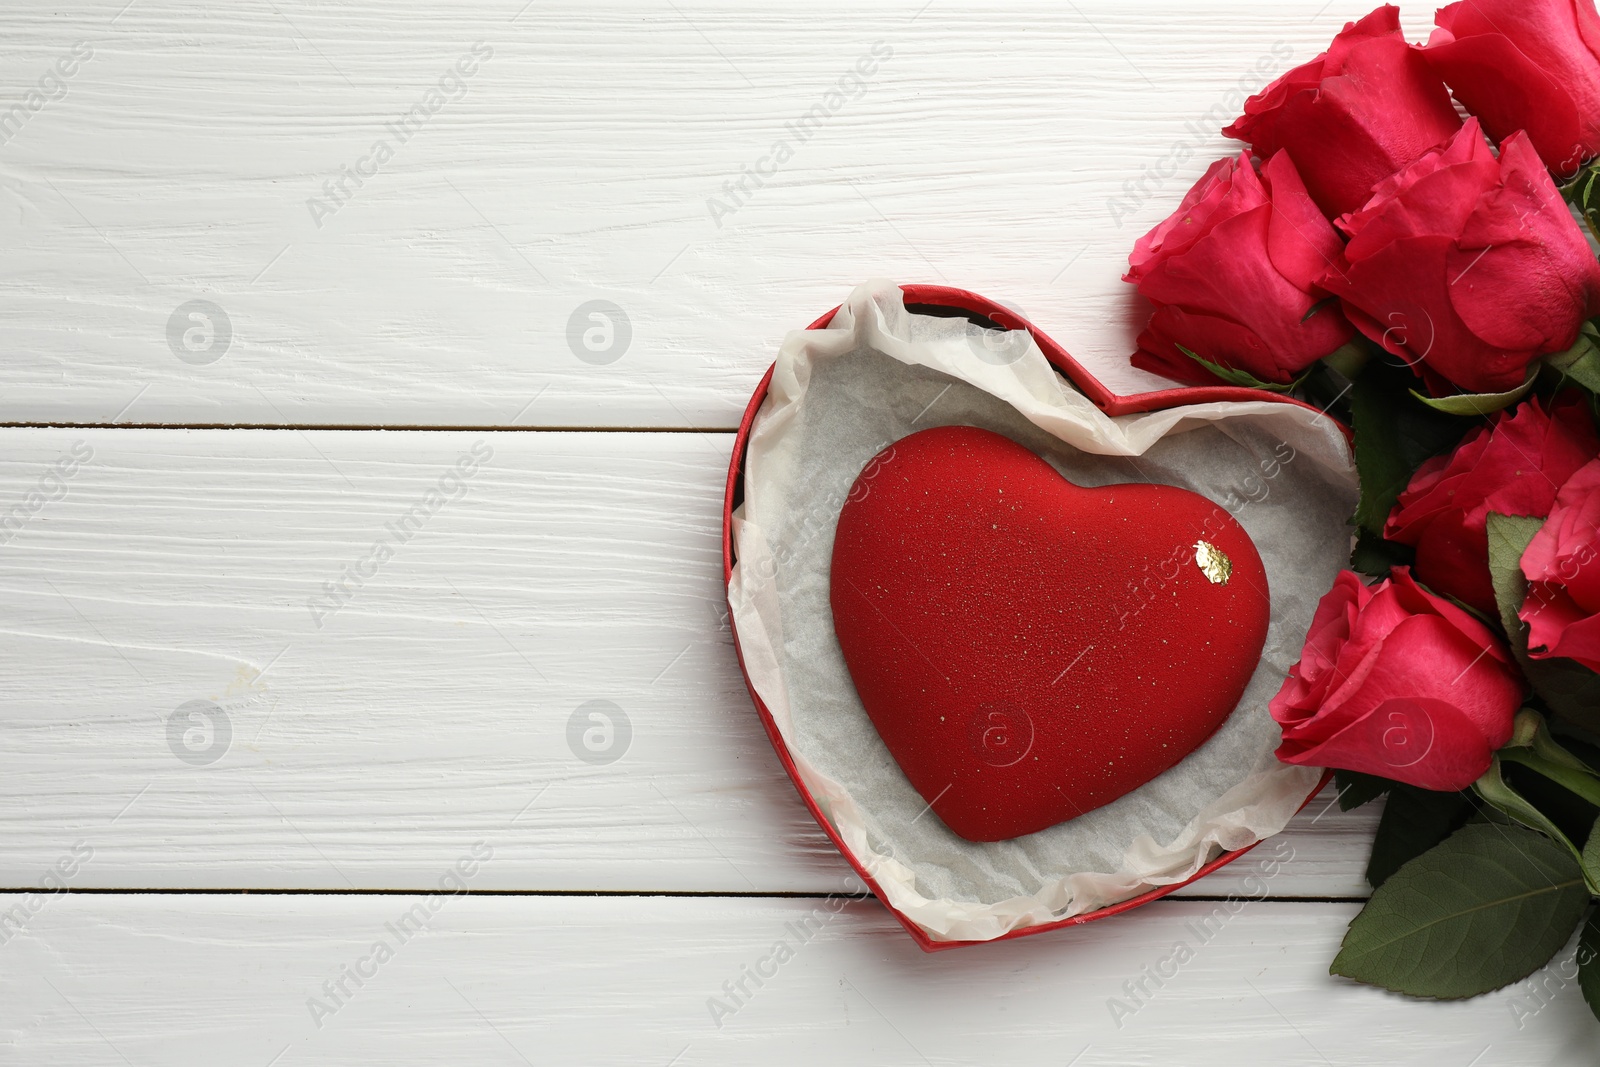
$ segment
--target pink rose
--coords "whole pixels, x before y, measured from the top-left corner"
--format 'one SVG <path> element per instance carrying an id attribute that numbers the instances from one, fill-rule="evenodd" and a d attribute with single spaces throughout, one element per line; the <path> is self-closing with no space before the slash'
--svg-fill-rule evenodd
<path id="1" fill-rule="evenodd" d="M 1338 220 L 1351 239 L 1339 260 L 1320 282 L 1342 300 L 1347 317 L 1370 339 L 1407 361 L 1437 395 L 1451 392 L 1450 383 L 1470 393 L 1504 392 L 1522 384 L 1531 360 L 1572 347 L 1584 320 L 1600 311 L 1600 264 L 1524 134 L 1508 137 L 1497 159 L 1473 119 L 1444 148 L 1429 152 L 1379 185 L 1363 209 Z"/>
<path id="2" fill-rule="evenodd" d="M 1416 575 L 1436 591 L 1452 595 L 1494 618 L 1498 613 L 1488 567 L 1487 514 L 1545 517 L 1557 499 L 1557 488 L 1600 451 L 1600 444 L 1585 399 L 1574 391 L 1556 399 L 1548 416 L 1537 397 L 1496 415 L 1492 424 L 1473 429 L 1451 453 L 1428 460 L 1416 471 L 1388 518 L 1383 536 L 1417 548 Z"/>
<path id="3" fill-rule="evenodd" d="M 1290 158 L 1279 152 L 1257 174 L 1246 152 L 1235 158 L 1217 161 L 1190 191 L 1177 211 L 1136 243 L 1125 278 L 1157 306 L 1131 361 L 1141 368 L 1179 380 L 1216 384 L 1213 376 L 1179 350 L 1179 344 L 1212 363 L 1246 372 L 1266 382 L 1289 383 L 1299 371 L 1348 342 L 1355 332 L 1335 307 L 1327 306 L 1308 318 L 1306 313 L 1322 299 L 1314 284 L 1337 254 L 1342 240 L 1310 199 Z"/>
<path id="4" fill-rule="evenodd" d="M 1467 110 L 1480 118 L 1484 127 L 1498 142 L 1523 129 L 1547 167 L 1568 181 L 1585 161 L 1600 153 L 1600 24 L 1592 0 L 1464 0 L 1436 11 L 1437 27 L 1422 53 Z"/>
<path id="5" fill-rule="evenodd" d="M 1404 568 L 1395 568 L 1390 579 L 1368 588 L 1353 572 L 1342 572 L 1316 611 L 1301 658 L 1270 705 L 1271 716 L 1283 727 L 1278 758 L 1287 763 L 1338 768 L 1374 774 L 1431 790 L 1463 790 L 1488 770 L 1492 753 L 1507 742 L 1525 689 L 1509 651 L 1488 628 L 1458 607 L 1419 588 Z"/>
<path id="6" fill-rule="evenodd" d="M 1327 51 L 1310 62 L 1291 70 L 1246 102 L 1244 115 L 1222 132 L 1251 144 L 1263 159 L 1285 150 L 1293 158 L 1314 200 L 1332 217 L 1354 210 L 1364 203 L 1375 185 L 1449 138 L 1462 125 L 1443 84 L 1418 50 L 1403 39 L 1396 6 L 1383 6 L 1338 34 Z"/>
<path id="7" fill-rule="evenodd" d="M 1520 616 L 1530 626 L 1530 656 L 1536 659 L 1566 657 L 1600 673 L 1600 459 L 1594 459 L 1574 473 L 1559 490 L 1545 526 L 1538 531 L 1522 557 L 1521 568 L 1530 585 Z"/>

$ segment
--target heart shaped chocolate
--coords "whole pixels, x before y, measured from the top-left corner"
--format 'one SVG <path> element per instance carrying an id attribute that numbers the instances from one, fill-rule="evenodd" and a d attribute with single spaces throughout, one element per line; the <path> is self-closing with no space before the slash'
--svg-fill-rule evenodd
<path id="1" fill-rule="evenodd" d="M 1156 484 L 1077 487 L 1025 447 L 990 431 L 958 426 L 920 431 L 891 445 L 865 466 L 841 511 L 831 565 L 831 608 L 841 648 L 863 706 L 907 778 L 949 828 L 970 841 L 995 841 L 1035 832 L 1113 801 L 1172 767 L 1210 737 L 1236 706 L 1260 659 L 1271 605 L 1264 567 L 1247 534 L 1230 515 L 1198 493 Z"/>

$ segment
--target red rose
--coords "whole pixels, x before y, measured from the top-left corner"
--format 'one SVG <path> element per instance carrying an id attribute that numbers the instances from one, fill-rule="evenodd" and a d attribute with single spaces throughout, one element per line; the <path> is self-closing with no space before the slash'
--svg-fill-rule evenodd
<path id="1" fill-rule="evenodd" d="M 1269 707 L 1283 731 L 1277 758 L 1287 763 L 1340 768 L 1374 774 L 1433 790 L 1462 790 L 1488 770 L 1492 753 L 1508 741 L 1524 689 L 1510 652 L 1488 628 L 1458 607 L 1421 589 L 1401 567 L 1390 578 L 1368 589 L 1353 572 L 1343 571 L 1318 605 L 1301 658 Z"/>
<path id="2" fill-rule="evenodd" d="M 1592 460 L 1573 474 L 1560 489 L 1545 525 L 1538 531 L 1522 557 L 1521 568 L 1530 585 L 1520 617 L 1530 625 L 1530 656 L 1536 659 L 1562 657 L 1573 659 L 1594 671 L 1600 671 L 1600 459 Z"/>
<path id="3" fill-rule="evenodd" d="M 1462 125 L 1443 84 L 1419 52 L 1403 39 L 1396 6 L 1384 6 L 1343 29 L 1325 53 L 1308 63 L 1292 69 L 1245 103 L 1245 114 L 1222 132 L 1248 142 L 1263 159 L 1285 149 L 1294 160 L 1314 200 L 1332 217 L 1351 211 L 1364 203 L 1375 185 L 1450 137 Z"/>
<path id="4" fill-rule="evenodd" d="M 1144 369 L 1181 380 L 1215 384 L 1215 378 L 1177 348 L 1181 345 L 1212 363 L 1247 372 L 1264 382 L 1289 383 L 1297 372 L 1348 342 L 1355 332 L 1332 305 L 1307 318 L 1307 313 L 1321 298 L 1313 284 L 1337 254 L 1342 240 L 1310 199 L 1290 158 L 1281 152 L 1266 163 L 1258 175 L 1245 152 L 1238 157 L 1216 162 L 1190 191 L 1177 211 L 1136 243 L 1125 278 L 1157 306 L 1131 361 Z"/>
<path id="5" fill-rule="evenodd" d="M 1495 416 L 1493 424 L 1472 430 L 1452 453 L 1428 460 L 1416 471 L 1387 520 L 1384 536 L 1417 548 L 1416 574 L 1430 587 L 1456 597 L 1495 618 L 1497 611 L 1487 560 L 1487 514 L 1545 517 L 1555 502 L 1558 488 L 1600 451 L 1600 443 L 1583 397 L 1574 391 L 1557 400 L 1548 416 L 1537 397 Z"/>
<path id="6" fill-rule="evenodd" d="M 1497 142 L 1523 129 L 1547 166 L 1569 180 L 1582 163 L 1600 153 L 1600 24 L 1592 0 L 1463 0 L 1436 11 L 1437 28 L 1422 53 L 1468 111 L 1478 116 Z"/>
<path id="7" fill-rule="evenodd" d="M 1521 385 L 1533 358 L 1571 348 L 1585 319 L 1600 311 L 1600 264 L 1524 134 L 1508 137 L 1497 160 L 1473 119 L 1442 149 L 1430 152 L 1380 184 L 1366 207 L 1338 221 L 1351 238 L 1340 261 L 1320 281 L 1324 287 L 1341 298 L 1347 317 L 1371 339 L 1412 365 L 1436 394 L 1450 393 L 1449 382 L 1469 392 L 1502 392 Z"/>

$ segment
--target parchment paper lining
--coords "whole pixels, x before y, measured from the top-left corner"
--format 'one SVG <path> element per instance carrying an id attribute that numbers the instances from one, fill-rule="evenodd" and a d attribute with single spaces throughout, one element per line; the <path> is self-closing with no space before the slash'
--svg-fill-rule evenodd
<path id="1" fill-rule="evenodd" d="M 1157 885 L 1183 881 L 1220 852 L 1243 847 L 1280 831 L 1314 785 L 1321 772 L 1279 764 L 1273 756 L 1279 734 L 1265 707 L 1299 653 L 1314 607 L 1348 557 L 1356 481 L 1345 440 L 1331 421 L 1290 405 L 1262 402 L 1199 405 L 1110 419 L 1064 382 L 1025 333 L 984 335 L 967 321 L 908 314 L 897 285 L 877 279 L 856 288 L 828 329 L 789 333 L 750 437 L 743 503 L 733 522 L 738 556 L 729 591 L 746 671 L 773 716 L 809 792 L 893 905 L 938 940 L 984 939 L 1113 904 Z M 1148 480 L 1192 489 L 1226 507 L 1250 533 L 1265 563 L 1274 599 L 1264 656 L 1239 705 L 1213 738 L 1170 771 L 1095 812 L 1020 839 L 980 845 L 956 837 L 929 811 L 887 751 L 856 697 L 834 634 L 828 596 L 829 564 L 839 507 L 864 464 L 883 447 L 916 430 L 949 423 L 985 427 L 1019 440 L 1081 486 Z"/>

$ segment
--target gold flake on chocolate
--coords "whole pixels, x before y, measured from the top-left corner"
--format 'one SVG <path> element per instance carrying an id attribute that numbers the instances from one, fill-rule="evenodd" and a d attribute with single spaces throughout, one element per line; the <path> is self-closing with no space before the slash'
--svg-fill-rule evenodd
<path id="1" fill-rule="evenodd" d="M 1228 557 L 1214 545 L 1201 539 L 1195 543 L 1195 561 L 1204 575 L 1212 584 L 1225 585 L 1231 577 L 1232 565 Z"/>

